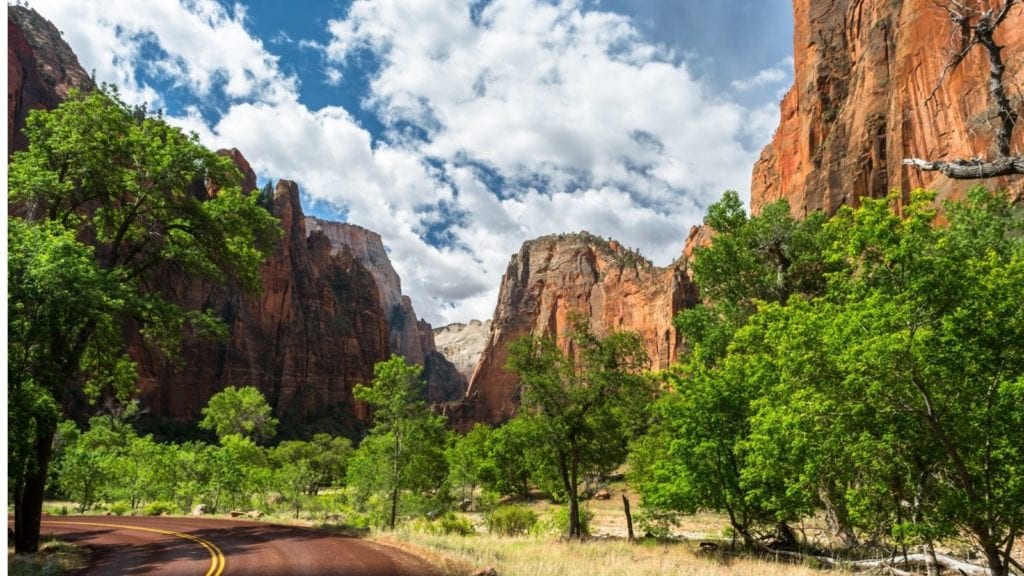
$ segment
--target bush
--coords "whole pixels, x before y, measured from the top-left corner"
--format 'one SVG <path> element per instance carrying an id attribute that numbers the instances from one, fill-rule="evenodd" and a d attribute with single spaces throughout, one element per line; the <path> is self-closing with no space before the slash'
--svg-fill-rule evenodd
<path id="1" fill-rule="evenodd" d="M 451 512 L 447 512 L 436 521 L 432 523 L 435 530 L 442 534 L 447 535 L 455 534 L 463 536 L 467 536 L 475 533 L 475 529 L 469 519 L 455 514 Z"/>
<path id="2" fill-rule="evenodd" d="M 129 503 L 124 501 L 118 501 L 113 503 L 108 507 L 108 511 L 113 515 L 117 516 L 121 516 L 129 514 L 132 510 L 132 509 Z"/>
<path id="3" fill-rule="evenodd" d="M 569 525 L 569 509 L 567 505 L 555 508 L 547 521 L 543 523 L 543 528 L 545 532 L 556 534 L 567 534 Z M 586 535 L 590 535 L 589 524 L 594 514 L 586 507 L 580 507 L 580 521 L 582 534 Z"/>
<path id="4" fill-rule="evenodd" d="M 525 506 L 503 506 L 495 509 L 485 516 L 485 521 L 490 533 L 508 536 L 528 533 L 537 522 L 537 514 Z"/>
<path id="5" fill-rule="evenodd" d="M 158 516 L 160 515 L 177 513 L 178 509 L 174 503 L 165 501 L 154 501 L 144 506 L 141 510 L 141 514 L 147 516 Z"/>

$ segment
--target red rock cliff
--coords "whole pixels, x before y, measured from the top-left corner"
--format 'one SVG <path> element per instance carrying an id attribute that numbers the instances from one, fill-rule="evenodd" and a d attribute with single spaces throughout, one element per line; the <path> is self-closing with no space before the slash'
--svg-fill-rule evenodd
<path id="1" fill-rule="evenodd" d="M 365 416 L 365 411 L 351 396 L 354 385 L 372 381 L 374 363 L 389 356 L 388 329 L 375 279 L 346 246 L 337 250 L 322 232 L 307 233 L 296 184 L 281 180 L 276 186 L 273 211 L 280 219 L 284 234 L 274 252 L 261 268 L 262 293 L 248 295 L 235 289 L 177 276 L 168 277 L 164 289 L 172 300 L 186 307 L 212 310 L 227 323 L 230 334 L 225 343 L 193 338 L 184 343 L 179 361 L 173 361 L 137 342 L 131 349 L 139 367 L 142 404 L 158 416 L 186 420 L 196 418 L 211 395 L 228 386 L 255 386 L 264 392 L 278 416 L 291 425 L 308 425 L 321 418 L 321 427 L 351 432 Z"/>
<path id="2" fill-rule="evenodd" d="M 428 382 L 428 400 L 433 403 L 441 403 L 458 399 L 464 394 L 467 384 L 466 379 L 436 348 L 433 331 L 429 323 L 418 319 L 410 298 L 402 294 L 401 281 L 390 260 L 380 235 L 357 225 L 322 220 L 314 217 L 306 217 L 306 226 L 311 233 L 318 231 L 328 237 L 336 252 L 346 247 L 373 276 L 381 297 L 381 304 L 388 327 L 390 350 L 401 355 L 410 362 L 424 366 L 424 376 Z"/>
<path id="3" fill-rule="evenodd" d="M 62 38 L 56 27 L 32 9 L 8 5 L 8 155 L 27 146 L 27 140 L 21 131 L 28 113 L 33 109 L 50 109 L 56 107 L 67 95 L 70 88 L 91 89 L 94 85 L 88 74 L 83 70 L 72 50 Z"/>
<path id="4" fill-rule="evenodd" d="M 526 242 L 512 259 L 502 281 L 488 340 L 469 385 L 465 406 L 453 415 L 460 428 L 472 421 L 501 422 L 513 416 L 519 404 L 515 395 L 519 377 L 504 370 L 508 343 L 524 335 L 555 336 L 563 350 L 567 350 L 566 333 L 570 328 L 570 314 L 578 311 L 591 318 L 592 325 L 599 334 L 622 330 L 638 332 L 643 338 L 653 369 L 663 369 L 677 357 L 680 345 L 672 320 L 677 311 L 695 302 L 696 294 L 681 264 L 659 269 L 637 254 L 587 233 L 543 237 Z"/>
<path id="5" fill-rule="evenodd" d="M 988 61 L 984 48 L 976 46 L 958 68 L 939 83 L 953 50 L 953 26 L 946 11 L 933 0 L 794 0 L 795 83 L 782 101 L 780 126 L 753 169 L 751 203 L 755 214 L 766 203 L 787 197 L 796 216 L 820 209 L 832 213 L 843 204 L 856 205 L 861 196 L 879 197 L 898 187 L 904 194 L 921 187 L 938 190 L 941 198 L 955 198 L 973 182 L 953 181 L 935 172 L 924 172 L 901 164 L 904 158 L 916 157 L 932 160 L 993 156 L 994 111 L 987 90 Z M 1020 87 L 1024 84 L 1024 6 L 1016 5 L 995 34 L 1007 66 L 1005 84 L 1021 107 Z M 1008 187 L 1018 195 L 1024 187 L 1024 178 L 983 180 L 987 186 Z M 1024 150 L 1024 129 L 1017 129 L 1012 143 L 1018 152 Z M 968 0 L 967 5 L 991 7 L 999 3 L 995 0 Z"/>

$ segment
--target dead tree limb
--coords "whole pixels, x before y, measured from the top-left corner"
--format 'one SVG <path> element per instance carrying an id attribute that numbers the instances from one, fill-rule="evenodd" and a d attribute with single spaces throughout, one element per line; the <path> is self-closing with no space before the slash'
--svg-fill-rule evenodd
<path id="1" fill-rule="evenodd" d="M 1011 155 L 1011 139 L 1019 117 L 1006 92 L 1004 83 L 1005 65 L 1002 58 L 1002 47 L 994 39 L 995 30 L 1004 21 L 1017 0 L 1005 0 L 997 9 L 985 10 L 968 6 L 963 2 L 956 0 L 947 0 L 948 4 L 941 5 L 955 26 L 959 45 L 941 74 L 935 87 L 925 102 L 932 99 L 948 74 L 960 66 L 972 48 L 979 45 L 985 48 L 989 62 L 988 90 L 999 119 L 995 134 L 997 158 L 990 161 L 979 159 L 958 159 L 947 161 L 931 161 L 914 158 L 904 160 L 904 165 L 912 165 L 924 171 L 938 171 L 953 179 L 977 179 L 1020 174 L 1024 174 L 1024 155 Z"/>

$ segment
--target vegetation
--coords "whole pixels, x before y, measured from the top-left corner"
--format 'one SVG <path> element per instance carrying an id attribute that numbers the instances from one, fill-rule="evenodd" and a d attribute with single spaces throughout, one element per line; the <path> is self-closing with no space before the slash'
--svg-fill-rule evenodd
<path id="1" fill-rule="evenodd" d="M 394 355 L 389 360 L 377 363 L 374 370 L 375 377 L 371 386 L 356 386 L 355 396 L 369 405 L 372 411 L 373 427 L 351 459 L 347 478 L 361 507 L 369 511 L 372 519 L 393 529 L 397 522 L 403 494 L 412 491 L 424 497 L 420 503 L 430 507 L 434 496 L 444 496 L 439 492 L 446 475 L 444 449 L 446 444 L 445 419 L 430 412 L 424 399 L 424 383 L 419 377 L 422 367 L 407 364 L 401 356 Z"/>
<path id="2" fill-rule="evenodd" d="M 566 534 L 571 538 L 584 536 L 579 507 L 580 495 L 579 488 L 584 475 L 597 475 L 615 470 L 625 459 L 629 432 L 643 422 L 646 404 L 653 394 L 648 380 L 640 373 L 647 365 L 647 356 L 639 336 L 632 333 L 615 333 L 601 339 L 590 330 L 585 319 L 577 318 L 570 338 L 577 357 L 571 358 L 562 354 L 553 340 L 528 337 L 513 342 L 509 349 L 508 367 L 519 374 L 523 389 L 521 423 L 536 432 L 537 447 L 557 470 L 561 492 L 568 502 L 569 518 Z"/>
<path id="3" fill-rule="evenodd" d="M 702 289 L 722 299 L 683 315 L 678 321 L 693 350 L 670 376 L 675 392 L 658 401 L 656 426 L 633 453 L 634 479 L 648 508 L 684 512 L 710 508 L 726 512 L 735 531 L 751 546 L 765 546 L 757 531 L 774 531 L 776 544 L 796 546 L 789 524 L 825 509 L 833 535 L 847 546 L 865 543 L 902 547 L 921 544 L 934 564 L 934 542 L 963 533 L 971 535 L 994 574 L 1009 574 L 1012 550 L 1024 524 L 1024 441 L 1024 349 L 1011 343 L 1024 341 L 1024 247 L 1021 218 L 1013 216 L 1005 196 L 974 188 L 964 203 L 946 205 L 947 226 L 935 226 L 930 195 L 917 193 L 898 216 L 892 199 L 866 200 L 858 210 L 846 209 L 799 244 L 810 249 L 794 250 L 795 243 L 780 243 L 794 255 L 774 262 L 809 262 L 815 274 L 800 277 L 805 288 L 784 291 L 793 268 L 780 268 L 776 283 L 766 282 L 765 265 L 746 266 L 773 251 L 771 243 L 738 243 L 753 229 L 786 229 L 781 207 L 754 218 L 737 217 L 733 229 L 720 230 L 713 246 L 697 252 L 698 263 L 721 262 L 698 278 Z M 738 244 L 745 247 L 726 259 L 721 253 Z M 736 278 L 755 279 L 737 287 Z M 729 197 L 711 210 L 721 212 Z"/>
<path id="4" fill-rule="evenodd" d="M 11 158 L 8 179 L 10 214 L 8 222 L 9 398 L 9 480 L 15 508 L 15 540 L 17 553 L 32 553 L 38 549 L 40 514 L 52 448 L 62 407 L 75 397 L 127 399 L 136 388 L 134 367 L 124 350 L 122 323 L 130 320 L 141 325 L 145 340 L 172 355 L 183 332 L 219 333 L 217 321 L 204 311 L 186 311 L 166 300 L 156 288 L 159 274 L 169 265 L 195 276 L 257 288 L 259 264 L 279 233 L 275 219 L 257 205 L 257 198 L 240 193 L 240 175 L 230 161 L 200 146 L 195 139 L 140 110 L 131 110 L 112 93 L 97 91 L 87 94 L 73 92 L 55 111 L 32 111 L 24 129 L 31 146 Z M 213 199 L 196 193 L 208 184 L 221 190 Z"/>
<path id="5" fill-rule="evenodd" d="M 199 424 L 201 428 L 212 430 L 221 438 L 230 435 L 240 435 L 256 442 L 260 442 L 273 437 L 279 422 L 272 415 L 271 408 L 257 388 L 247 387 L 236 389 L 233 385 L 211 396 L 207 407 L 202 410 L 203 418 Z"/>

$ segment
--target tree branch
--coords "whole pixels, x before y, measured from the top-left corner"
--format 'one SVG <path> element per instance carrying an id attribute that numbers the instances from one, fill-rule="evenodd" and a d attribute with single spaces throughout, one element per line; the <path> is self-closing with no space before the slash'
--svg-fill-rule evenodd
<path id="1" fill-rule="evenodd" d="M 957 179 L 977 179 L 1024 174 L 1024 156 L 1017 155 L 1001 157 L 991 161 L 985 161 L 981 159 L 957 159 L 949 161 L 931 161 L 915 158 L 904 159 L 903 164 L 915 166 L 923 171 L 938 171 L 950 178 Z"/>

